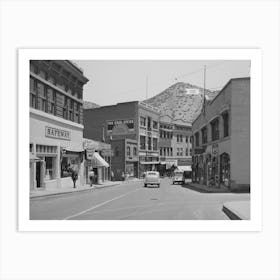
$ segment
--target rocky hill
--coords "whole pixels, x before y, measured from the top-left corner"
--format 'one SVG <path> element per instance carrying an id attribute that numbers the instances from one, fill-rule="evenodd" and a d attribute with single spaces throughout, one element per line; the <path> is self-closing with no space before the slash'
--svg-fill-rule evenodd
<path id="1" fill-rule="evenodd" d="M 83 108 L 86 109 L 92 109 L 100 107 L 101 106 L 97 104 L 89 101 L 83 101 Z"/>
<path id="2" fill-rule="evenodd" d="M 180 124 L 191 125 L 194 119 L 198 116 L 202 109 L 204 92 L 203 88 L 198 87 L 187 83 L 179 82 L 167 88 L 167 89 L 151 98 L 144 100 L 144 102 L 159 108 L 161 112 L 161 116 L 162 120 L 169 122 L 169 121 Z M 206 100 L 208 101 L 214 98 L 218 93 L 207 90 L 205 90 Z"/>

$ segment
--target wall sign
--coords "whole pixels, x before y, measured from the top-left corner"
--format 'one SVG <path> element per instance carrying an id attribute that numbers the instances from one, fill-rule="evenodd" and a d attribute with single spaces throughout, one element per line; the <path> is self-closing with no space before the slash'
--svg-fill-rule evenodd
<path id="1" fill-rule="evenodd" d="M 45 129 L 45 136 L 51 138 L 61 139 L 70 141 L 71 140 L 71 136 L 70 131 L 63 130 L 56 128 L 46 126 Z"/>
<path id="2" fill-rule="evenodd" d="M 123 127 L 124 126 L 129 130 L 134 130 L 134 120 L 132 119 L 128 119 L 130 120 L 119 120 L 107 121 L 107 131 L 111 131 L 115 128 L 113 127 L 119 126 Z"/>

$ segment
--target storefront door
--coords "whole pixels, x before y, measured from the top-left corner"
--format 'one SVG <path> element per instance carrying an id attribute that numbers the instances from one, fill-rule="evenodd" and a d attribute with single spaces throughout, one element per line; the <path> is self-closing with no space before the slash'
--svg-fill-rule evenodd
<path id="1" fill-rule="evenodd" d="M 36 187 L 39 188 L 41 187 L 41 164 L 40 162 L 36 162 Z"/>

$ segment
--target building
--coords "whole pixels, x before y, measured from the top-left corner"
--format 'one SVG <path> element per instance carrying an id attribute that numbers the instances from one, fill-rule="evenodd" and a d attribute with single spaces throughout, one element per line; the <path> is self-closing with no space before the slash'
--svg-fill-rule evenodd
<path id="1" fill-rule="evenodd" d="M 82 163 L 84 155 L 83 150 L 83 85 L 88 82 L 82 71 L 77 65 L 70 61 L 66 60 L 32 60 L 30 63 L 30 190 L 45 188 L 48 189 L 60 188 L 72 186 L 71 174 L 67 171 L 70 166 L 78 172 L 78 178 L 77 185 L 83 184 L 83 167 Z"/>
<path id="2" fill-rule="evenodd" d="M 194 148 L 192 158 L 193 181 L 210 186 L 221 187 L 225 186 L 233 190 L 246 190 L 250 189 L 250 78 L 236 78 L 229 81 L 212 101 L 207 102 L 202 111 L 193 123 L 192 128 L 193 133 L 192 138 Z"/>
<path id="3" fill-rule="evenodd" d="M 191 166 L 191 140 L 190 140 L 192 133 L 192 129 L 190 125 L 186 125 L 179 123 L 181 124 L 175 122 L 171 119 L 166 117 L 160 119 L 160 137 L 159 141 L 160 157 L 160 162 L 162 167 L 161 170 L 162 175 L 169 169 L 173 166 Z"/>
<path id="4" fill-rule="evenodd" d="M 159 110 L 142 102 L 135 101 L 129 102 L 119 103 L 115 105 L 105 106 L 93 109 L 84 109 L 84 137 L 108 143 L 111 143 L 113 152 L 112 163 L 112 172 L 118 177 L 122 172 L 133 174 L 137 177 L 142 176 L 145 171 L 150 170 L 157 169 L 159 164 L 159 151 L 158 147 L 159 131 Z"/>
<path id="5" fill-rule="evenodd" d="M 96 175 L 96 183 L 100 184 L 101 183 L 108 180 L 111 180 L 111 169 L 110 167 L 112 155 L 111 144 L 106 143 L 84 138 L 83 140 L 83 144 L 85 152 L 84 171 L 85 184 L 90 184 L 90 180 L 89 175 L 90 170 L 93 170 Z"/>

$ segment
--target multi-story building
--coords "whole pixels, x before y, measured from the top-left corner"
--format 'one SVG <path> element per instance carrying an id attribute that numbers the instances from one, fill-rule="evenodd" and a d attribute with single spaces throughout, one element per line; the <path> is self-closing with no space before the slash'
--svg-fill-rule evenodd
<path id="1" fill-rule="evenodd" d="M 67 60 L 32 60 L 30 63 L 30 189 L 44 188 L 48 189 L 53 188 L 67 187 L 73 184 L 68 170 L 70 166 L 78 172 L 78 185 L 83 183 L 82 169 L 83 151 L 83 85 L 89 81 L 84 75 L 82 69 L 72 62 Z"/>
<path id="2" fill-rule="evenodd" d="M 250 187 L 250 78 L 236 78 L 230 80 L 213 100 L 206 103 L 203 110 L 193 123 L 192 128 L 193 133 L 192 138 L 194 148 L 192 159 L 193 181 L 208 185 L 217 187 L 226 186 L 233 190 L 238 189 L 248 190 Z"/>
<path id="3" fill-rule="evenodd" d="M 160 119 L 160 138 L 159 142 L 160 156 L 160 162 L 163 167 L 161 170 L 163 173 L 167 170 L 174 166 L 191 166 L 191 143 L 190 139 L 192 132 L 191 126 L 177 123 L 174 122 L 170 119 L 165 117 Z"/>
<path id="4" fill-rule="evenodd" d="M 105 106 L 93 109 L 84 109 L 84 137 L 104 142 L 111 143 L 113 152 L 112 163 L 112 170 L 116 178 L 120 176 L 123 172 L 133 174 L 137 177 L 142 176 L 144 172 L 148 170 L 157 169 L 159 162 L 159 151 L 158 147 L 159 131 L 159 110 L 142 102 L 135 101 L 131 102 L 119 103 L 115 105 Z M 123 140 L 123 139 L 136 140 L 134 141 Z"/>

